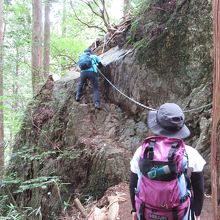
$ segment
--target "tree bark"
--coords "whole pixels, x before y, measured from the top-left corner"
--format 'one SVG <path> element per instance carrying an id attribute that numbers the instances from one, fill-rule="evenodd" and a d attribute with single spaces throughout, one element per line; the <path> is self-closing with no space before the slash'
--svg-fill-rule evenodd
<path id="1" fill-rule="evenodd" d="M 50 0 L 46 0 L 45 5 L 45 12 L 44 10 L 45 15 L 44 30 L 44 58 L 43 62 L 44 78 L 47 79 L 49 75 L 50 56 L 50 18 L 49 20 L 50 12 Z"/>
<path id="2" fill-rule="evenodd" d="M 214 56 L 214 62 L 213 85 L 213 100 L 212 117 L 212 121 L 211 154 L 211 168 L 212 200 L 212 219 L 220 220 L 220 0 L 213 0 L 212 4 L 213 20 L 213 26 Z"/>
<path id="3" fill-rule="evenodd" d="M 19 75 L 19 48 L 20 47 L 16 46 L 16 59 L 15 63 L 16 61 L 15 70 L 15 79 L 18 79 Z M 15 81 L 12 85 L 12 92 L 14 97 L 17 97 L 18 93 L 18 84 L 16 80 Z M 18 109 L 18 103 L 16 99 L 15 99 L 12 104 L 12 107 L 13 111 L 17 111 Z"/>
<path id="4" fill-rule="evenodd" d="M 3 18 L 3 0 L 0 0 L 0 180 L 4 173 L 4 125 L 3 118 L 4 120 L 3 113 L 3 39 L 4 31 L 3 27 L 4 23 Z"/>
<path id="5" fill-rule="evenodd" d="M 36 95 L 42 85 L 43 78 L 42 69 L 42 4 L 41 0 L 32 0 L 32 81 L 33 93 Z"/>
<path id="6" fill-rule="evenodd" d="M 66 35 L 66 0 L 63 0 L 63 6 L 62 21 L 62 37 L 65 37 Z"/>
<path id="7" fill-rule="evenodd" d="M 127 16 L 125 15 L 129 12 L 130 6 L 130 0 L 124 0 L 123 7 L 123 14 L 125 18 Z"/>
<path id="8" fill-rule="evenodd" d="M 66 25 L 66 18 L 67 12 L 66 8 L 67 10 L 66 5 L 66 0 L 63 0 L 62 11 L 62 28 L 61 26 L 62 30 L 62 37 L 65 38 L 66 36 L 66 30 L 67 32 Z M 61 57 L 61 69 L 63 70 L 66 68 L 64 67 L 67 61 L 67 59 L 64 55 L 64 57 Z"/>

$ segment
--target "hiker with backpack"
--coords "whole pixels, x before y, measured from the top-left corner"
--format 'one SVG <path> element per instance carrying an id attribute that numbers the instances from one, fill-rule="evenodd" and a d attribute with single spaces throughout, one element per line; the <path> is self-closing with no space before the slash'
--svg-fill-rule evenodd
<path id="1" fill-rule="evenodd" d="M 78 64 L 80 69 L 80 80 L 77 87 L 76 97 L 75 97 L 77 102 L 81 101 L 80 100 L 82 90 L 85 83 L 87 79 L 91 82 L 93 89 L 93 95 L 95 106 L 95 108 L 100 109 L 100 98 L 98 84 L 98 77 L 97 68 L 99 68 L 103 67 L 101 60 L 99 57 L 92 53 L 92 50 L 89 48 L 85 50 L 84 53 L 80 56 Z"/>
<path id="2" fill-rule="evenodd" d="M 183 140 L 189 136 L 190 132 L 185 123 L 185 117 L 181 108 L 177 105 L 173 103 L 166 103 L 161 105 L 158 111 L 150 111 L 148 115 L 148 127 L 154 135 L 144 140 L 143 144 L 136 150 L 130 163 L 130 195 L 132 207 L 131 213 L 132 215 L 132 220 L 146 220 L 150 219 L 165 220 L 200 220 L 200 216 L 203 205 L 204 195 L 204 185 L 203 168 L 206 162 L 196 149 L 185 144 Z"/>

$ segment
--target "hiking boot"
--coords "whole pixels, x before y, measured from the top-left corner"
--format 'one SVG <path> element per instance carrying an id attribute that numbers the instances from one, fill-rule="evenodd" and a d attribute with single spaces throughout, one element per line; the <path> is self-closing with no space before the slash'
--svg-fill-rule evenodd
<path id="1" fill-rule="evenodd" d="M 96 109 L 100 109 L 100 102 L 95 102 L 95 107 Z"/>
<path id="2" fill-rule="evenodd" d="M 76 102 L 79 102 L 80 100 L 81 99 L 77 97 L 75 98 Z"/>

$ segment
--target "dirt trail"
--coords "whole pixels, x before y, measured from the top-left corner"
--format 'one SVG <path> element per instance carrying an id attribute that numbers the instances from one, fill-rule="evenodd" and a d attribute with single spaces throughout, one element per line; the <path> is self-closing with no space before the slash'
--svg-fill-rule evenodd
<path id="1" fill-rule="evenodd" d="M 123 192 L 126 193 L 126 202 L 121 203 L 120 205 L 120 209 L 119 214 L 120 220 L 127 220 L 131 218 L 130 212 L 131 208 L 129 193 L 129 188 L 127 183 L 125 186 L 124 184 L 124 188 Z M 211 202 L 209 198 L 205 198 L 204 204 L 201 216 L 201 220 L 211 220 L 210 215 L 211 217 Z"/>
<path id="2" fill-rule="evenodd" d="M 92 203 L 85 207 L 88 213 L 92 210 L 95 206 L 101 208 L 105 206 L 106 208 L 109 205 L 107 200 L 108 196 L 116 196 L 117 194 L 124 195 L 122 196 L 125 200 L 125 201 L 119 203 L 119 214 L 117 220 L 130 220 L 131 218 L 130 209 L 131 211 L 131 206 L 129 194 L 129 184 L 127 183 L 121 183 L 117 185 L 108 189 L 105 194 L 99 201 L 95 202 Z M 201 216 L 201 220 L 208 220 L 206 219 L 212 220 L 211 217 L 211 210 L 212 212 L 211 202 L 210 198 L 205 197 L 204 205 L 203 208 Z M 67 213 L 61 220 L 73 220 L 71 219 L 78 220 L 84 220 L 86 219 L 82 217 L 80 212 L 74 207 L 67 217 Z"/>

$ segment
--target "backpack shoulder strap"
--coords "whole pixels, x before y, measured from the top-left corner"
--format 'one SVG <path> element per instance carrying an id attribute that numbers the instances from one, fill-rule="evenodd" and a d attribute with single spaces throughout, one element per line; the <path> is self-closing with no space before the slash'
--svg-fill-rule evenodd
<path id="1" fill-rule="evenodd" d="M 93 64 L 98 64 L 97 60 L 95 58 L 97 57 L 93 57 L 90 55 L 91 60 L 95 63 Z"/>
<path id="2" fill-rule="evenodd" d="M 147 158 L 151 160 L 153 160 L 154 156 L 154 149 L 156 141 L 157 140 L 153 138 L 149 140 L 149 143 L 148 148 L 147 146 L 144 152 L 144 158 L 147 159 Z"/>
<path id="3" fill-rule="evenodd" d="M 173 161 L 175 155 L 180 145 L 179 142 L 174 142 L 173 144 L 172 142 L 171 148 L 168 154 L 168 161 Z"/>

